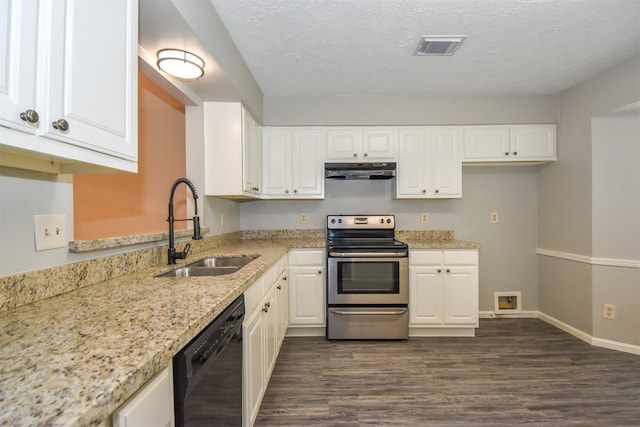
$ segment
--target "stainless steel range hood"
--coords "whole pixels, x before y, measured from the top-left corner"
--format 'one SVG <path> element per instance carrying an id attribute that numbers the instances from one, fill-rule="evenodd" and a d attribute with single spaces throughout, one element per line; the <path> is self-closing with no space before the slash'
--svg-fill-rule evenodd
<path id="1" fill-rule="evenodd" d="M 395 177 L 396 169 L 396 162 L 388 162 L 378 163 L 370 162 L 368 163 L 325 163 L 325 177 L 329 180 L 360 180 L 389 179 Z"/>

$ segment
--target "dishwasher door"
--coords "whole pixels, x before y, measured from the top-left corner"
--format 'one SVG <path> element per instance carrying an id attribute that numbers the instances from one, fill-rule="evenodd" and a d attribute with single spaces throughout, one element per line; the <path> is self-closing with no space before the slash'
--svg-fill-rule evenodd
<path id="1" fill-rule="evenodd" d="M 179 427 L 242 426 L 242 322 L 244 318 L 244 300 L 241 296 L 175 356 L 173 361 L 174 385 L 175 423 Z"/>

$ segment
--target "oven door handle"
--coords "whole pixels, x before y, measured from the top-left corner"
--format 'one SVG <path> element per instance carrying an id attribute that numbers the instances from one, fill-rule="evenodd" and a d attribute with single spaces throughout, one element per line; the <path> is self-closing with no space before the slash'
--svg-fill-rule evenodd
<path id="1" fill-rule="evenodd" d="M 329 254 L 330 257 L 335 257 L 358 258 L 364 257 L 373 258 L 402 258 L 408 256 L 408 251 L 394 252 L 338 252 L 330 251 Z"/>
<path id="2" fill-rule="evenodd" d="M 409 310 L 406 308 L 400 308 L 396 310 L 382 310 L 378 311 L 374 310 L 368 311 L 360 310 L 354 311 L 346 310 L 335 308 L 330 308 L 329 311 L 334 314 L 341 315 L 400 315 L 404 314 Z"/>

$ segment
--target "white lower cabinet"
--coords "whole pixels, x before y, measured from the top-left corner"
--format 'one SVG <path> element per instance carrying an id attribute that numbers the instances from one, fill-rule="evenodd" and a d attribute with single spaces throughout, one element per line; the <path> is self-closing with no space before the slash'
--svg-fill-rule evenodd
<path id="1" fill-rule="evenodd" d="M 321 336 L 325 334 L 326 319 L 324 258 L 324 250 L 318 249 L 294 249 L 289 252 L 289 323 L 288 336 Z"/>
<path id="2" fill-rule="evenodd" d="M 165 368 L 143 387 L 130 399 L 121 406 L 113 415 L 113 427 L 172 427 L 175 425 L 174 418 L 173 383 L 172 362 L 170 362 L 168 367 Z"/>
<path id="3" fill-rule="evenodd" d="M 479 323 L 479 315 L 478 250 L 415 250 L 411 249 L 409 256 L 409 286 L 410 336 L 451 335 L 473 336 Z"/>
<path id="4" fill-rule="evenodd" d="M 256 418 L 282 343 L 287 326 L 288 318 L 288 306 L 282 302 L 288 302 L 286 265 L 287 259 L 285 255 L 249 288 L 245 293 L 246 316 L 243 325 L 243 425 L 250 426 L 254 424 Z"/>

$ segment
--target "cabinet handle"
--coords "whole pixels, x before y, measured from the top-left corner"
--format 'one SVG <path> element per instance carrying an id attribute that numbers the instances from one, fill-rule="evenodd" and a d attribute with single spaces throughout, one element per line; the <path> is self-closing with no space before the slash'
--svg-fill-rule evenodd
<path id="1" fill-rule="evenodd" d="M 320 271 L 319 269 L 318 274 L 321 275 L 322 273 L 321 269 Z"/>
<path id="2" fill-rule="evenodd" d="M 438 194 L 439 192 L 438 188 L 437 190 L 436 188 L 435 193 Z"/>
<path id="3" fill-rule="evenodd" d="M 422 192 L 424 194 L 426 194 L 426 189 L 423 189 Z"/>
<path id="4" fill-rule="evenodd" d="M 262 311 L 266 313 L 269 311 L 268 307 L 264 306 L 266 307 L 263 307 Z"/>
<path id="5" fill-rule="evenodd" d="M 60 119 L 51 123 L 54 129 L 64 132 L 69 130 L 69 126 L 68 122 L 64 119 Z"/>
<path id="6" fill-rule="evenodd" d="M 285 281 L 288 280 L 287 277 L 288 276 L 285 276 L 281 279 Z"/>
<path id="7" fill-rule="evenodd" d="M 512 153 L 514 154 L 512 155 L 516 156 L 518 154 L 517 151 Z"/>
<path id="8" fill-rule="evenodd" d="M 450 269 L 446 269 L 446 273 L 450 273 Z"/>
<path id="9" fill-rule="evenodd" d="M 509 152 L 506 152 L 504 153 L 506 157 L 507 156 L 509 155 Z"/>
<path id="10" fill-rule="evenodd" d="M 289 194 L 289 190 L 285 190 L 285 193 L 288 194 Z"/>
<path id="11" fill-rule="evenodd" d="M 293 189 L 295 190 L 293 192 L 297 194 L 298 193 L 297 189 Z"/>
<path id="12" fill-rule="evenodd" d="M 270 305 L 270 302 L 266 302 L 265 305 L 265 307 L 268 307 L 266 308 L 270 307 L 271 303 Z"/>
<path id="13" fill-rule="evenodd" d="M 357 157 L 357 153 L 354 153 L 353 156 L 354 158 Z"/>
<path id="14" fill-rule="evenodd" d="M 437 273 L 440 274 L 442 271 L 442 269 L 437 269 Z"/>
<path id="15" fill-rule="evenodd" d="M 364 153 L 364 157 L 368 157 L 368 153 Z"/>
<path id="16" fill-rule="evenodd" d="M 29 109 L 24 112 L 20 113 L 20 117 L 22 120 L 32 124 L 35 124 L 39 122 L 39 116 L 38 114 L 35 110 Z"/>
<path id="17" fill-rule="evenodd" d="M 282 286 L 281 285 L 277 285 L 276 289 L 281 290 L 282 288 Z"/>

